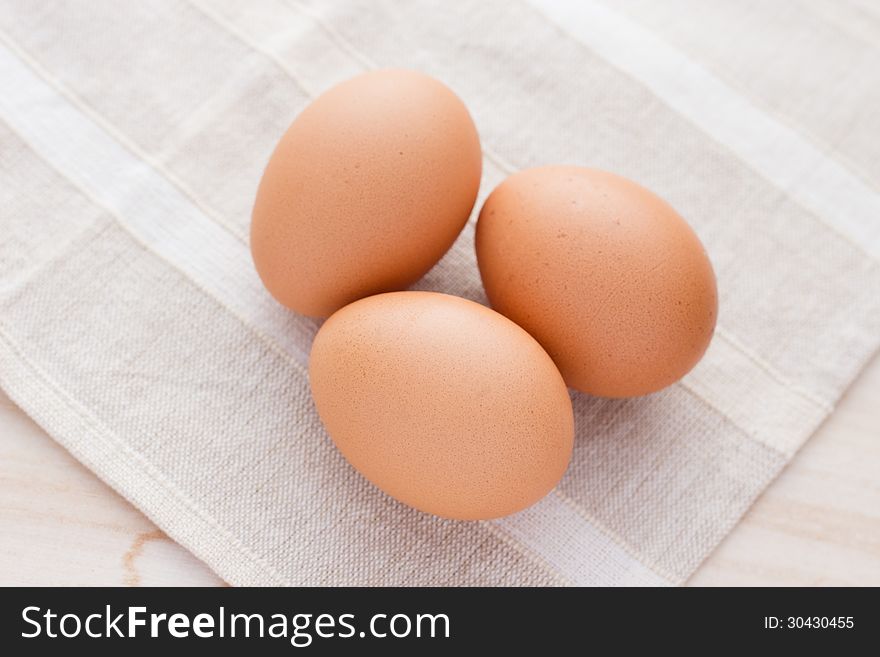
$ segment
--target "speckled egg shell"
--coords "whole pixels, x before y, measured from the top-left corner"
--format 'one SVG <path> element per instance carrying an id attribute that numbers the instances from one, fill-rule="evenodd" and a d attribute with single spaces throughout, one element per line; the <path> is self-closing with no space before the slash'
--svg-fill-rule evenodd
<path id="1" fill-rule="evenodd" d="M 278 143 L 260 183 L 252 215 L 251 246 L 256 269 L 269 292 L 283 305 L 309 316 L 324 317 L 347 303 L 374 293 L 403 289 L 424 275 L 448 250 L 467 221 L 477 195 L 481 173 L 481 148 L 473 121 L 460 99 L 441 82 L 415 71 L 380 69 L 343 82 L 320 96 L 299 115 Z"/>
<path id="2" fill-rule="evenodd" d="M 696 234 L 669 204 L 640 185 L 612 173 L 572 166 L 550 166 L 526 170 L 511 176 L 492 192 L 481 211 L 476 232 L 476 249 L 481 276 L 491 305 L 534 335 L 556 362 L 568 385 L 585 392 L 605 397 L 630 397 L 654 392 L 680 379 L 700 360 L 712 337 L 717 315 L 716 281 L 710 261 Z"/>
<path id="3" fill-rule="evenodd" d="M 348 305 L 329 318 L 317 334 L 311 352 L 309 374 L 315 404 L 326 429 L 345 458 L 370 481 L 397 500 L 426 512 L 454 519 L 484 519 L 505 516 L 535 503 L 556 485 L 569 463 L 573 441 L 573 412 L 567 389 L 555 365 L 538 343 L 522 329 L 489 308 L 461 298 L 430 292 L 397 292 L 370 297 Z"/>

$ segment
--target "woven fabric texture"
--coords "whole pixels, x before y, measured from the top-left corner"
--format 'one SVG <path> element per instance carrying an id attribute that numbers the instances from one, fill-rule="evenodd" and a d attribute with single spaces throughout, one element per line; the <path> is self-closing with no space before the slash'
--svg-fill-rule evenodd
<path id="1" fill-rule="evenodd" d="M 783 3 L 710 1 L 344 2 L 193 0 L 31 2 L 0 0 L 0 386 L 61 444 L 230 583 L 242 585 L 675 585 L 684 582 L 827 415 L 880 343 L 880 9 L 856 0 Z M 509 172 L 538 164 L 567 163 L 609 169 L 636 180 L 667 198 L 696 229 L 715 264 L 720 294 L 719 326 L 706 358 L 683 381 L 657 394 L 633 400 L 604 400 L 572 393 L 578 432 L 571 467 L 558 488 L 533 508 L 503 520 L 476 523 L 442 520 L 405 508 L 363 481 L 334 449 L 312 408 L 305 367 L 316 322 L 280 308 L 263 289 L 250 261 L 247 234 L 255 188 L 274 144 L 296 114 L 321 91 L 368 68 L 415 67 L 446 81 L 466 102 L 480 130 L 485 157 L 479 204 Z M 485 303 L 473 251 L 473 217 L 452 250 L 416 287 L 453 293 Z"/>

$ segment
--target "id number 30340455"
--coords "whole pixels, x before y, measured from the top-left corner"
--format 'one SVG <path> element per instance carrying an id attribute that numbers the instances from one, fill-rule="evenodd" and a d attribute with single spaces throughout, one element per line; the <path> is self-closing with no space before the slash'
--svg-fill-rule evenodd
<path id="1" fill-rule="evenodd" d="M 772 616 L 764 616 L 764 629 L 852 629 L 854 626 L 854 616 L 839 616 L 835 617 L 819 616 L 786 616 L 782 617 Z"/>

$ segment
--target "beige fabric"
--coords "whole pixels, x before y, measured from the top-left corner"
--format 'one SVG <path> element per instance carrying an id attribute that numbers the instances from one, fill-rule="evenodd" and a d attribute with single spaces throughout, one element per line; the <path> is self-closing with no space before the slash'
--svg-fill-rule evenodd
<path id="1" fill-rule="evenodd" d="M 690 574 L 821 421 L 880 342 L 880 218 L 875 165 L 880 139 L 868 108 L 877 89 L 861 66 L 843 84 L 839 74 L 850 62 L 876 59 L 874 42 L 839 36 L 865 30 L 854 7 L 817 1 L 797 17 L 765 3 L 655 9 L 653 3 L 348 2 L 336 3 L 198 1 L 36 3 L 3 1 L 0 17 L 0 385 L 62 444 L 233 584 L 465 584 L 469 585 L 678 584 Z M 367 67 L 393 65 L 421 68 L 449 83 L 469 105 L 487 153 L 480 200 L 513 169 L 544 163 L 576 163 L 615 170 L 657 190 L 694 224 L 716 265 L 721 302 L 718 333 L 705 359 L 682 383 L 649 398 L 615 402 L 574 395 L 578 434 L 572 466 L 559 488 L 535 508 L 498 523 L 462 523 L 438 520 L 402 507 L 363 482 L 331 447 L 310 404 L 304 367 L 315 322 L 286 312 L 265 295 L 253 271 L 246 247 L 250 205 L 263 166 L 279 134 L 312 96 Z M 474 263 L 472 222 L 445 259 L 417 285 L 485 301 Z M 833 80 L 843 91 L 810 105 L 804 98 Z M 585 12 L 587 28 L 560 20 L 556 11 Z M 589 26 L 591 19 L 615 27 L 610 41 Z M 749 35 L 729 46 L 730 25 Z M 819 153 L 806 171 L 800 153 Z M 728 108 L 746 106 L 741 125 Z M 821 55 L 828 66 L 802 64 Z M 719 130 L 732 120 L 739 134 Z"/>
<path id="2" fill-rule="evenodd" d="M 646 0 L 620 0 L 614 4 L 702 61 L 720 76 L 784 121 L 791 121 L 802 133 L 877 185 L 880 175 L 880 147 L 877 137 L 880 132 L 880 88 L 877 72 L 880 68 L 880 4 L 867 0 L 797 0 L 792 2 L 770 3 L 753 0 L 730 2 L 723 0 L 677 0 L 662 2 Z"/>

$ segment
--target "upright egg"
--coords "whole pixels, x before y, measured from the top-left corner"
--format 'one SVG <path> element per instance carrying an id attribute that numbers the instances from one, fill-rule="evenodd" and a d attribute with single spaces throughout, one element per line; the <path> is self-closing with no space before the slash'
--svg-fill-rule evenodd
<path id="1" fill-rule="evenodd" d="M 591 394 L 608 397 L 630 397 L 654 392 L 680 379 L 699 361 L 711 340 L 717 315 L 716 281 L 709 258 L 694 231 L 670 205 L 644 187 L 613 173 L 571 166 L 550 166 L 526 170 L 512 175 L 491 193 L 480 213 L 476 234 L 476 249 L 480 272 L 491 306 L 533 334 L 552 357 L 570 386 Z"/>
<path id="2" fill-rule="evenodd" d="M 337 85 L 316 99 L 293 121 L 273 152 L 259 186 L 252 215 L 251 248 L 256 268 L 267 289 L 283 305 L 309 316 L 324 317 L 351 301 L 380 292 L 404 289 L 425 274 L 448 250 L 467 221 L 478 192 L 482 161 L 478 133 L 464 104 L 448 87 L 427 75 L 407 70 L 380 70 L 363 74 Z"/>
<path id="3" fill-rule="evenodd" d="M 536 502 L 556 485 L 569 463 L 573 442 L 573 413 L 568 391 L 555 365 L 538 343 L 521 328 L 485 306 L 446 294 L 410 291 L 384 294 L 362 299 L 339 310 L 326 321 L 315 338 L 310 357 L 309 375 L 313 397 L 320 417 L 339 450 L 360 473 L 393 498 L 426 512 L 454 519 L 488 519 L 516 512 Z"/>

